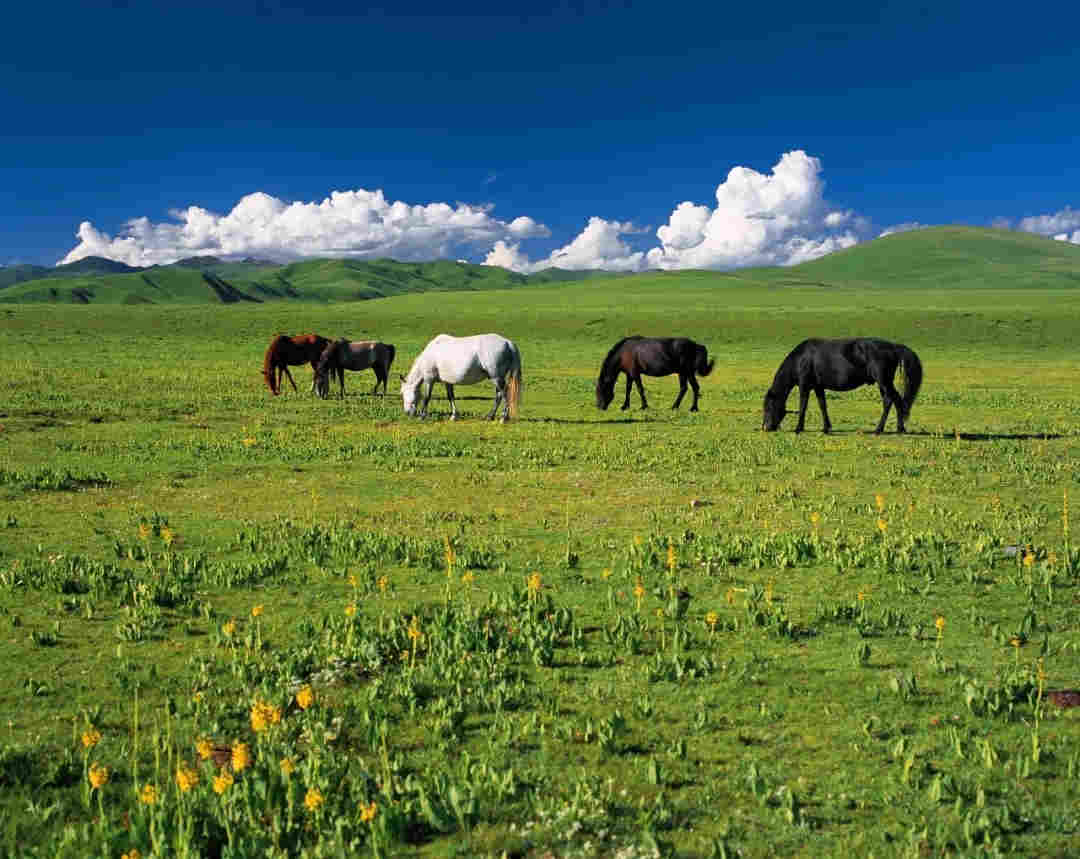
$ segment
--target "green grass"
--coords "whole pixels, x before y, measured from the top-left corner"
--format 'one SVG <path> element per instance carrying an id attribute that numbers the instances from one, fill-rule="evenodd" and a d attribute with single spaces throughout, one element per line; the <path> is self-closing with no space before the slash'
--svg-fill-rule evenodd
<path id="1" fill-rule="evenodd" d="M 1080 833 L 1077 711 L 1051 705 L 1046 692 L 1080 687 L 1076 553 L 1066 544 L 1065 491 L 1076 509 L 1080 449 L 1074 347 L 1080 302 L 1056 285 L 951 289 L 952 269 L 935 283 L 886 289 L 771 285 L 760 272 L 663 274 L 508 290 L 441 292 L 354 303 L 62 307 L 22 304 L 0 308 L 0 631 L 8 681 L 0 690 L 0 851 L 7 855 L 77 856 L 130 850 L 230 855 L 545 856 L 777 856 L 1074 855 Z M 400 373 L 436 332 L 500 331 L 520 345 L 526 379 L 520 422 L 487 424 L 488 386 L 457 389 L 466 420 L 450 424 L 442 398 L 427 422 L 405 419 L 399 396 L 369 397 L 372 374 L 348 374 L 346 400 L 268 394 L 261 380 L 261 354 L 275 330 L 380 338 L 397 344 Z M 881 407 L 872 389 L 829 396 L 835 434 L 824 438 L 814 403 L 805 435 L 759 433 L 761 397 L 782 357 L 803 337 L 867 333 L 907 342 L 922 358 L 927 376 L 906 435 L 868 436 Z M 651 410 L 597 412 L 592 392 L 601 357 L 627 333 L 681 333 L 707 344 L 717 367 L 702 383 L 702 413 L 671 412 L 675 379 L 646 379 Z M 195 754 L 200 737 L 222 748 L 247 741 L 256 759 L 220 797 L 211 789 L 216 767 Z M 256 700 L 281 709 L 281 723 L 263 735 L 250 722 Z M 83 788 L 89 762 L 112 768 L 100 797 Z M 173 774 L 181 761 L 200 772 L 199 786 L 181 797 Z M 153 782 L 162 800 L 149 808 L 134 793 Z M 88 754 L 79 739 L 92 723 L 103 738 Z M 295 693 L 310 683 L 316 704 L 302 710 Z M 312 812 L 302 805 L 312 787 L 324 798 Z M 692 595 L 682 618 L 672 588 Z M 280 758 L 298 766 L 286 780 Z"/>

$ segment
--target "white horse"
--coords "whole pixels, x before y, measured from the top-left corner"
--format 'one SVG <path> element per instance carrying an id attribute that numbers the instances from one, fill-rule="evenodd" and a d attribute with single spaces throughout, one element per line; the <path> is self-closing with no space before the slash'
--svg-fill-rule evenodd
<path id="1" fill-rule="evenodd" d="M 401 390 L 405 412 L 410 415 L 416 415 L 421 385 L 427 383 L 427 389 L 419 415 L 425 418 L 435 382 L 442 382 L 446 385 L 447 395 L 452 410 L 451 420 L 458 418 L 453 385 L 458 384 L 473 384 L 487 378 L 493 381 L 495 388 L 495 401 L 487 419 L 494 419 L 501 401 L 504 405 L 502 420 L 506 421 L 511 416 L 516 416 L 522 388 L 522 368 L 519 350 L 513 342 L 497 334 L 490 333 L 465 337 L 456 337 L 441 333 L 430 341 L 412 365 L 407 376 L 402 376 Z"/>

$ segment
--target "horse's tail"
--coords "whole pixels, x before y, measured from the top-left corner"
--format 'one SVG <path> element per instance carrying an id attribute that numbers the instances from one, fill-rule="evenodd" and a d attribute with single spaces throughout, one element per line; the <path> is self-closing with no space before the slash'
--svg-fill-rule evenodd
<path id="1" fill-rule="evenodd" d="M 909 416 L 911 408 L 918 394 L 923 378 L 923 370 L 921 362 L 915 352 L 906 346 L 899 345 L 904 390 L 902 396 L 905 418 Z"/>
<path id="2" fill-rule="evenodd" d="M 702 345 L 697 345 L 697 351 L 695 368 L 697 375 L 704 377 L 709 375 L 714 367 L 715 361 L 709 361 L 706 347 Z"/>
<path id="3" fill-rule="evenodd" d="M 515 345 L 513 352 L 513 362 L 507 376 L 507 399 L 509 415 L 513 418 L 517 417 L 523 388 L 522 365 L 520 354 Z"/>
<path id="4" fill-rule="evenodd" d="M 271 342 L 265 353 L 263 371 L 264 379 L 269 389 L 275 396 L 279 394 L 278 384 L 275 372 L 276 360 L 280 342 L 285 338 L 285 335 L 278 334 Z"/>

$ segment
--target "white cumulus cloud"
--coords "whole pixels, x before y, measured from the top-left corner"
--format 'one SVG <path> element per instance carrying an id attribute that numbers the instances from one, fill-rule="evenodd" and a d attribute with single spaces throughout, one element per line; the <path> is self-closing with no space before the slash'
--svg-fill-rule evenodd
<path id="1" fill-rule="evenodd" d="M 1055 213 L 1021 218 L 1017 225 L 1017 229 L 1076 244 L 1080 244 L 1080 210 L 1073 209 L 1070 205 Z"/>
<path id="2" fill-rule="evenodd" d="M 166 264 L 195 254 L 234 257 L 252 255 L 282 259 L 327 256 L 367 257 L 388 256 L 403 260 L 424 260 L 454 256 L 460 248 L 487 248 L 496 243 L 551 235 L 547 227 L 528 217 L 519 217 L 508 223 L 492 216 L 490 207 L 459 204 L 434 203 L 419 205 L 388 201 L 381 190 L 332 191 L 322 202 L 286 202 L 259 191 L 243 197 L 229 213 L 222 215 L 197 206 L 170 212 L 173 221 L 154 223 L 144 216 L 128 221 L 123 232 L 113 237 L 84 220 L 77 232 L 79 243 L 60 262 L 67 263 L 89 256 L 101 256 L 135 265 Z"/>
<path id="3" fill-rule="evenodd" d="M 924 229 L 928 226 L 919 222 L 904 222 L 887 227 L 879 233 L 879 238 L 893 234 Z"/>
<path id="4" fill-rule="evenodd" d="M 531 262 L 517 244 L 500 243 L 488 256 L 485 262 L 527 272 L 550 267 L 638 271 L 650 268 L 673 269 L 691 268 L 726 269 L 755 265 L 794 265 L 855 244 L 870 231 L 870 221 L 850 210 L 832 209 L 824 199 L 821 161 L 798 149 L 783 155 L 768 175 L 737 165 L 715 189 L 715 207 L 687 202 L 678 203 L 665 223 L 655 231 L 661 245 L 646 251 L 636 251 L 621 237 L 638 231 L 631 224 L 594 217 L 573 241 L 544 259 Z"/>

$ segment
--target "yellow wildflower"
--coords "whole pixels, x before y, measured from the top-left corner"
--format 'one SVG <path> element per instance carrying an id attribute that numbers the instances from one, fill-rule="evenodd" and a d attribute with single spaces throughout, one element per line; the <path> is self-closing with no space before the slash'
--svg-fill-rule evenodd
<path id="1" fill-rule="evenodd" d="M 466 571 L 462 577 L 462 581 L 466 586 L 470 586 L 474 583 L 475 579 L 475 574 L 471 571 Z"/>
<path id="2" fill-rule="evenodd" d="M 820 523 L 821 518 L 819 513 L 813 512 L 810 517 L 810 519 L 812 526 L 816 531 Z"/>
<path id="3" fill-rule="evenodd" d="M 735 603 L 735 591 L 733 587 L 729 587 L 725 594 L 725 599 L 728 604 L 733 606 Z"/>
<path id="4" fill-rule="evenodd" d="M 1025 553 L 1023 557 L 1023 564 L 1026 568 L 1030 569 L 1033 565 L 1035 561 L 1035 557 L 1033 553 L 1029 549 Z"/>
<path id="5" fill-rule="evenodd" d="M 285 757 L 280 762 L 280 769 L 283 775 L 287 777 L 291 775 L 295 770 L 295 762 L 289 757 Z"/>
<path id="6" fill-rule="evenodd" d="M 375 818 L 377 811 L 376 803 L 373 800 L 368 806 L 361 806 L 360 818 L 362 823 L 369 823 Z"/>
<path id="7" fill-rule="evenodd" d="M 408 636 L 415 646 L 416 643 L 422 636 L 419 619 L 414 614 L 411 618 L 407 631 Z"/>
<path id="8" fill-rule="evenodd" d="M 145 784 L 139 792 L 139 801 L 146 805 L 153 805 L 157 803 L 158 799 L 158 791 L 155 785 Z"/>
<path id="9" fill-rule="evenodd" d="M 530 598 L 535 599 L 538 595 L 542 588 L 542 578 L 539 572 L 533 572 L 527 579 L 527 590 Z"/>
<path id="10" fill-rule="evenodd" d="M 241 772 L 251 764 L 251 757 L 249 745 L 246 743 L 237 742 L 232 746 L 231 757 L 232 768 L 234 772 Z"/>
<path id="11" fill-rule="evenodd" d="M 146 540 L 150 537 L 150 529 L 146 522 L 141 522 L 138 529 L 138 533 L 141 540 Z"/>
<path id="12" fill-rule="evenodd" d="M 257 618 L 263 614 L 264 608 L 263 604 L 259 604 L 254 606 L 251 610 L 251 615 L 253 618 Z"/>
<path id="13" fill-rule="evenodd" d="M 161 529 L 160 533 L 163 541 L 167 547 L 171 547 L 171 546 L 175 540 L 175 534 L 172 529 L 166 526 Z"/>
<path id="14" fill-rule="evenodd" d="M 388 585 L 388 577 L 385 575 L 383 575 L 378 578 L 377 583 L 380 593 L 385 593 L 387 589 Z"/>
<path id="15" fill-rule="evenodd" d="M 222 626 L 222 633 L 227 637 L 232 637 L 236 631 L 236 623 L 234 619 L 231 619 Z"/>
<path id="16" fill-rule="evenodd" d="M 879 493 L 875 495 L 875 505 L 879 511 L 883 511 L 885 506 L 885 497 Z"/>
<path id="17" fill-rule="evenodd" d="M 353 603 L 346 606 L 345 611 L 346 616 L 350 618 L 354 617 L 357 611 L 357 607 L 355 603 Z"/>
<path id="18" fill-rule="evenodd" d="M 667 566 L 671 574 L 674 575 L 677 559 L 674 545 L 671 539 L 669 537 L 667 549 Z"/>
<path id="19" fill-rule="evenodd" d="M 314 702 L 314 693 L 311 685 L 304 685 L 296 694 L 296 702 L 301 709 L 305 710 L 311 707 Z"/>
<path id="20" fill-rule="evenodd" d="M 602 577 L 605 581 L 609 579 L 612 574 L 612 570 L 609 568 L 605 568 L 602 572 Z"/>
<path id="21" fill-rule="evenodd" d="M 213 752 L 213 747 L 209 740 L 205 738 L 201 738 L 196 742 L 195 747 L 200 759 L 205 760 L 209 759 Z"/>
<path id="22" fill-rule="evenodd" d="M 141 854 L 138 849 L 133 847 L 130 851 L 121 854 L 121 859 L 141 859 Z"/>
<path id="23" fill-rule="evenodd" d="M 175 777 L 178 786 L 181 792 L 185 793 L 189 791 L 199 783 L 199 775 L 196 770 L 185 765 L 181 764 L 177 769 Z"/>
<path id="24" fill-rule="evenodd" d="M 213 791 L 221 796 L 227 789 L 233 785 L 234 781 L 233 776 L 226 771 L 223 771 L 213 779 Z"/>
<path id="25" fill-rule="evenodd" d="M 304 799 L 304 805 L 309 811 L 314 812 L 324 803 L 324 798 L 320 791 L 315 788 L 309 788 Z"/>
<path id="26" fill-rule="evenodd" d="M 714 611 L 709 611 L 706 615 L 705 620 L 706 624 L 710 627 L 710 631 L 714 631 L 715 627 L 718 622 L 719 618 L 718 614 Z"/>
<path id="27" fill-rule="evenodd" d="M 664 610 L 662 607 L 658 607 L 655 612 L 658 619 L 663 619 L 664 615 Z"/>
<path id="28" fill-rule="evenodd" d="M 877 527 L 879 531 L 883 534 L 887 531 L 888 523 L 884 518 L 880 517 L 877 520 Z"/>
<path id="29" fill-rule="evenodd" d="M 448 536 L 444 536 L 445 544 L 445 557 L 448 570 L 454 566 L 456 559 L 456 554 Z"/>
<path id="30" fill-rule="evenodd" d="M 634 534 L 633 537 L 633 543 L 635 547 L 641 547 L 643 540 L 640 534 Z"/>
<path id="31" fill-rule="evenodd" d="M 245 447 L 249 447 L 257 443 L 257 439 L 253 437 L 246 437 L 242 439 L 242 443 Z"/>
<path id="32" fill-rule="evenodd" d="M 89 781 L 93 789 L 99 789 L 109 782 L 109 771 L 108 767 L 100 766 L 96 763 L 91 765 L 88 774 Z"/>
<path id="33" fill-rule="evenodd" d="M 102 737 L 101 733 L 95 728 L 91 726 L 82 734 L 81 741 L 84 748 L 88 750 L 93 748 L 101 741 Z"/>
<path id="34" fill-rule="evenodd" d="M 940 637 L 943 633 L 946 621 L 944 617 L 940 615 L 936 617 L 934 624 Z"/>

